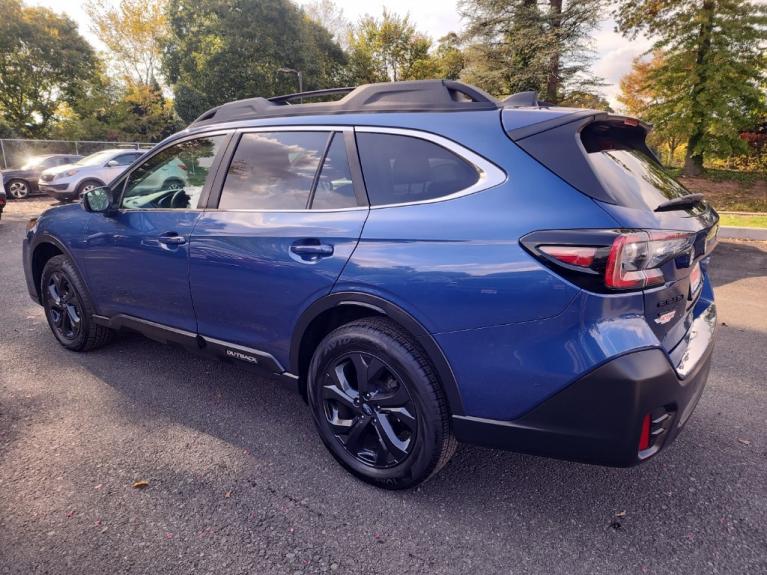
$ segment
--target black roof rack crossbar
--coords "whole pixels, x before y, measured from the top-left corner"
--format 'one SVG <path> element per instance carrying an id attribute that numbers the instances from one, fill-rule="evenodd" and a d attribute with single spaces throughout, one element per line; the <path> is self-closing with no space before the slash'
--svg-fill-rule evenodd
<path id="1" fill-rule="evenodd" d="M 479 89 L 457 81 L 439 80 L 418 80 L 414 81 L 390 82 L 362 85 L 355 88 L 337 88 L 277 96 L 269 99 L 258 97 L 227 103 L 209 110 L 196 119 L 190 126 L 272 117 L 389 112 L 443 112 L 496 110 L 502 107 L 501 102 Z M 328 96 L 345 93 L 340 100 L 290 104 L 295 99 Z"/>
<path id="2" fill-rule="evenodd" d="M 341 87 L 337 88 L 324 89 L 287 94 L 268 98 L 268 101 L 278 104 L 288 104 L 290 101 L 300 99 L 307 99 L 344 94 L 344 95 L 356 89 L 356 87 Z"/>

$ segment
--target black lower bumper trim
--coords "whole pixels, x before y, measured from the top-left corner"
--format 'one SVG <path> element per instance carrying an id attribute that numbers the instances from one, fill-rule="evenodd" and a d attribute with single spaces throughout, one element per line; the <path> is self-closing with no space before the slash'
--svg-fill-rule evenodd
<path id="1" fill-rule="evenodd" d="M 635 465 L 655 454 L 675 438 L 699 399 L 709 373 L 712 346 L 708 347 L 693 371 L 683 381 L 678 377 L 664 352 L 659 349 L 642 350 L 621 356 L 597 368 L 523 416 L 513 421 L 500 421 L 464 416 L 453 416 L 454 431 L 459 441 L 491 447 L 582 462 L 623 467 Z M 663 433 L 657 432 L 651 438 L 651 447 L 640 452 L 638 446 L 644 417 L 649 414 L 654 421 L 660 414 L 667 414 L 671 419 L 663 418 Z"/>

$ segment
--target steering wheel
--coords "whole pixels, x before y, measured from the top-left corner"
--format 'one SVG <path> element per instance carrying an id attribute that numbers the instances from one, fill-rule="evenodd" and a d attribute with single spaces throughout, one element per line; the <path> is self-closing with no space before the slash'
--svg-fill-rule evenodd
<path id="1" fill-rule="evenodd" d="M 174 192 L 170 198 L 169 204 L 171 208 L 182 209 L 188 207 L 189 201 L 189 197 L 183 188 Z"/>

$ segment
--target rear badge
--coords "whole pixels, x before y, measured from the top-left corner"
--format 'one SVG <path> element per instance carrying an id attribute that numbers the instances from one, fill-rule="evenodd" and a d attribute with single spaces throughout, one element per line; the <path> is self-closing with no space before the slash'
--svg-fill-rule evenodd
<path id="1" fill-rule="evenodd" d="M 671 321 L 676 315 L 676 310 L 659 315 L 654 321 L 659 325 L 663 325 Z"/>

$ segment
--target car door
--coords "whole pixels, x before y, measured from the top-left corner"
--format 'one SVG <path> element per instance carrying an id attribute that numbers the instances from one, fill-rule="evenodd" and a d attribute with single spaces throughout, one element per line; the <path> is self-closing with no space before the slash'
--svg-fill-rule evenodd
<path id="1" fill-rule="evenodd" d="M 360 178 L 351 176 L 359 173 L 352 129 L 309 128 L 272 128 L 242 132 L 225 170 L 221 169 L 209 204 L 192 233 L 190 256 L 190 282 L 200 336 L 270 354 L 286 366 L 292 330 L 301 312 L 316 299 L 329 293 L 358 242 L 369 209 Z"/>
<path id="2" fill-rule="evenodd" d="M 119 196 L 117 211 L 107 215 L 93 214 L 86 227 L 84 256 L 88 287 L 97 305 L 99 313 L 110 317 L 121 314 L 192 332 L 196 332 L 196 323 L 189 290 L 188 273 L 189 236 L 201 213 L 198 204 L 212 182 L 212 173 L 229 138 L 227 134 L 213 134 L 178 141 L 154 153 L 132 170 L 113 187 Z M 163 171 L 168 163 L 178 163 L 180 158 L 188 169 L 184 187 L 164 188 L 156 183 L 155 173 Z"/>

